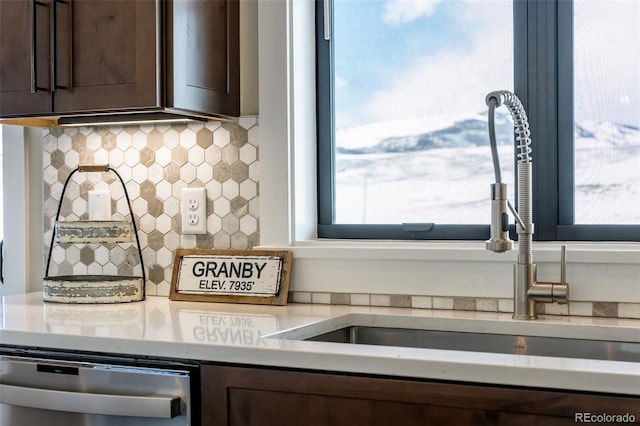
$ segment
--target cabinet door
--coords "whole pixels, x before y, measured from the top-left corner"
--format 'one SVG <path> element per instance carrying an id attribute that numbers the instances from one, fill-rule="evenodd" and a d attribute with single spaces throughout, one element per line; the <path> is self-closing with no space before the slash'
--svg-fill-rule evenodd
<path id="1" fill-rule="evenodd" d="M 188 1 L 170 1 L 167 5 L 167 106 L 194 111 L 206 111 L 223 115 L 236 116 L 240 115 L 240 99 L 239 4 L 240 0 L 192 0 Z"/>
<path id="2" fill-rule="evenodd" d="M 50 5 L 49 0 L 38 1 L 12 0 L 0 0 L 0 116 L 5 117 L 44 114 L 52 112 L 52 99 L 50 90 L 49 43 Z"/>
<path id="3" fill-rule="evenodd" d="M 423 381 L 335 374 L 205 365 L 201 367 L 202 399 L 202 426 L 299 426 L 346 426 L 361 425 L 374 426 L 475 425 L 538 426 L 575 425 L 575 413 L 628 413 L 640 419 L 640 398 L 483 385 Z"/>
<path id="4" fill-rule="evenodd" d="M 51 33 L 55 40 L 55 79 L 54 110 L 58 113 L 156 107 L 160 102 L 157 87 L 157 70 L 159 59 L 157 48 L 159 35 L 160 1 L 154 0 L 67 0 L 63 2 L 55 2 L 55 30 Z"/>

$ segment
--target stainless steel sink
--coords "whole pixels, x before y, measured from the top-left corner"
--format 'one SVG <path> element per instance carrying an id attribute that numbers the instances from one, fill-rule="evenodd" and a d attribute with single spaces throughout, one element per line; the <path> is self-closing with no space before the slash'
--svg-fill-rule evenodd
<path id="1" fill-rule="evenodd" d="M 357 344 L 467 351 L 574 358 L 636 362 L 640 362 L 640 343 L 615 341 L 503 334 L 433 330 L 369 326 L 347 326 L 332 331 L 299 340 Z"/>

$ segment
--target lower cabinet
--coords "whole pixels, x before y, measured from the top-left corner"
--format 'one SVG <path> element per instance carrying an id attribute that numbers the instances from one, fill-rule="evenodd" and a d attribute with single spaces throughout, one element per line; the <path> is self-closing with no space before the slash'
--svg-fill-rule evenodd
<path id="1" fill-rule="evenodd" d="M 201 370 L 202 386 L 202 426 L 271 426 L 328 426 L 387 425 L 391 426 L 430 425 L 508 425 L 529 426 L 576 425 L 576 416 L 614 415 L 633 414 L 636 423 L 640 423 L 640 398 L 620 396 L 470 384 L 465 384 L 301 371 L 209 365 L 203 365 Z"/>

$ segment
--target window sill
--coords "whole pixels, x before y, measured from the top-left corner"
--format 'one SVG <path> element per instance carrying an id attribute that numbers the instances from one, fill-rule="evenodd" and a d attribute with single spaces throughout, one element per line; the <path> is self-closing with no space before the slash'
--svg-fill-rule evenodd
<path id="1" fill-rule="evenodd" d="M 517 260 L 518 247 L 515 242 L 513 250 L 503 253 L 494 253 L 485 249 L 483 242 L 468 242 L 380 241 L 344 240 L 310 240 L 297 242 L 293 245 L 278 248 L 293 251 L 296 258 L 301 259 L 379 260 L 391 261 L 395 260 L 406 261 L 414 260 L 419 261 L 504 262 L 512 263 Z M 640 264 L 640 244 L 620 243 L 592 243 L 566 242 L 567 263 L 610 264 Z M 564 243 L 554 242 L 534 242 L 534 262 L 559 262 L 560 247 Z"/>
<path id="2" fill-rule="evenodd" d="M 289 246 L 261 246 L 265 248 L 290 250 L 294 253 L 290 291 L 297 292 L 427 296 L 442 297 L 472 297 L 509 299 L 513 297 L 513 267 L 517 258 L 517 249 L 499 255 L 485 250 L 484 243 L 448 242 L 321 241 L 301 241 Z M 640 303 L 640 292 L 636 291 L 640 277 L 640 244 L 590 243 L 567 243 L 567 280 L 570 286 L 570 302 L 613 302 Z M 560 278 L 560 243 L 534 243 L 534 261 L 537 266 L 538 281 L 557 282 Z"/>

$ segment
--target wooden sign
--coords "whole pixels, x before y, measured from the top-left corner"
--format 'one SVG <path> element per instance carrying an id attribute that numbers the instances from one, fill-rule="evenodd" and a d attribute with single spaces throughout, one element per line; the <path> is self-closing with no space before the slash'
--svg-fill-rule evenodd
<path id="1" fill-rule="evenodd" d="M 287 302 L 292 256 L 292 252 L 271 250 L 219 250 L 197 249 L 177 249 L 175 258 L 169 299 L 174 300 L 283 305 Z"/>

